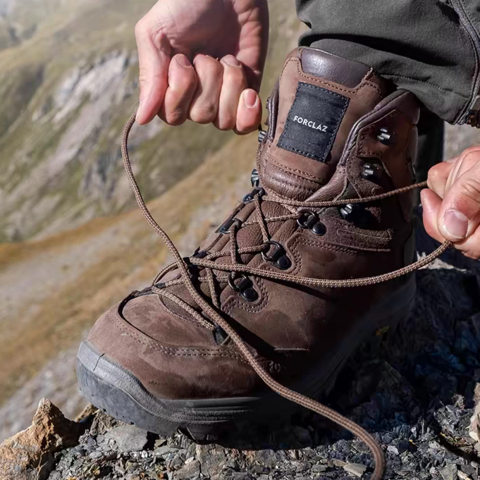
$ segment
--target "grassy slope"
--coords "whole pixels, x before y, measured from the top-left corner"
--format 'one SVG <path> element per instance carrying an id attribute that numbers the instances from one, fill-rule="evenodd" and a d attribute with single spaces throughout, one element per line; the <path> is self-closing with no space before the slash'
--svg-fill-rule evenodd
<path id="1" fill-rule="evenodd" d="M 158 247 L 158 241 L 137 211 L 117 216 L 96 219 L 74 230 L 61 233 L 39 241 L 0 245 L 0 292 L 16 274 L 31 276 L 32 288 L 16 292 L 26 307 L 0 316 L 0 327 L 4 327 L 0 339 L 0 402 L 6 399 L 28 378 L 35 374 L 49 360 L 55 357 L 59 351 L 76 343 L 82 334 L 104 310 L 134 289 L 150 280 L 166 258 L 166 251 Z M 197 168 L 191 175 L 187 167 L 180 181 L 151 204 L 154 213 L 164 227 L 189 250 L 215 223 L 219 223 L 228 211 L 249 187 L 249 171 L 253 167 L 256 144 L 255 135 L 241 138 L 215 132 L 212 127 L 187 126 L 175 129 L 168 129 L 161 137 L 148 142 L 134 152 L 135 165 L 140 160 L 156 169 L 172 149 L 176 149 L 176 156 Z M 295 44 L 299 27 L 292 13 L 292 2 L 288 0 L 272 0 L 272 34 L 263 99 L 272 87 L 285 55 Z M 49 286 L 38 298 L 33 295 L 35 278 L 50 273 L 37 270 L 50 262 L 52 271 Z M 202 162 L 202 155 L 212 149 L 220 149 Z M 121 129 L 123 123 L 119 120 L 115 128 Z M 89 253 L 78 256 L 78 250 Z M 140 175 L 144 184 L 148 177 Z M 154 196 L 155 190 L 151 187 L 150 196 Z M 118 137 L 113 141 L 117 149 Z M 64 262 L 59 268 L 54 264 Z"/>
<path id="2" fill-rule="evenodd" d="M 0 190 L 14 199 L 19 186 L 33 180 L 31 176 L 37 166 L 49 162 L 59 145 L 69 124 L 79 116 L 82 108 L 88 105 L 88 97 L 80 109 L 73 112 L 59 125 L 52 121 L 54 111 L 47 113 L 45 122 L 32 119 L 35 111 L 47 109 L 61 81 L 79 65 L 92 64 L 112 51 L 124 51 L 131 55 L 135 50 L 133 25 L 151 5 L 153 1 L 105 0 L 101 2 L 74 4 L 51 15 L 32 38 L 18 45 L 0 52 L 0 97 L 2 104 L 0 111 L 0 172 Z M 126 205 L 108 201 L 107 195 L 100 189 L 97 197 L 82 191 L 81 186 L 89 168 L 107 158 L 118 161 L 118 139 L 124 122 L 136 106 L 136 93 L 120 104 L 112 105 L 108 117 L 102 121 L 102 127 L 87 139 L 84 149 L 62 174 L 46 180 L 44 184 L 30 189 L 28 195 L 20 196 L 0 220 L 0 240 L 22 239 L 34 236 L 48 227 L 53 218 L 61 218 L 63 228 L 76 223 L 76 217 L 89 208 L 89 217 L 114 213 Z M 161 184 L 163 191 L 188 174 L 202 162 L 204 158 L 225 144 L 229 136 L 212 130 L 206 135 L 201 128 L 188 125 L 179 133 L 166 130 L 153 141 L 142 144 L 137 153 L 141 167 L 140 177 L 144 180 L 147 199 L 159 194 L 159 182 L 154 180 L 161 168 L 166 170 Z M 24 214 L 18 227 L 18 235 L 12 237 L 11 218 L 31 203 L 43 200 L 48 197 L 57 199 L 57 209 L 44 213 L 44 218 L 30 218 Z M 133 62 L 125 73 L 133 88 L 138 66 Z M 109 173 L 116 180 L 121 171 L 115 164 Z"/>

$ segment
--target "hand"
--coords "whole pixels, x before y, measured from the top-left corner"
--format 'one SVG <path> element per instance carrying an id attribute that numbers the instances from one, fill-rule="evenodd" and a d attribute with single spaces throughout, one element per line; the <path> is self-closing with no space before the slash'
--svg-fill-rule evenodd
<path id="1" fill-rule="evenodd" d="M 449 161 L 437 165 L 430 169 L 428 177 L 428 183 L 429 189 L 422 190 L 422 202 L 424 214 L 424 222 L 427 233 L 438 241 L 442 242 L 446 239 L 452 241 L 457 249 L 461 251 L 467 256 L 474 259 L 480 259 L 480 145 L 466 150 L 459 156 Z"/>
<path id="2" fill-rule="evenodd" d="M 181 125 L 188 119 L 201 124 L 212 123 L 221 130 L 235 129 L 239 133 L 249 133 L 257 128 L 261 120 L 262 108 L 258 92 L 261 82 L 268 44 L 268 0 L 159 0 L 146 16 L 138 22 L 135 31 L 139 55 L 140 73 L 140 106 L 136 116 L 139 124 L 149 123 L 158 113 L 163 120 L 172 125 Z"/>

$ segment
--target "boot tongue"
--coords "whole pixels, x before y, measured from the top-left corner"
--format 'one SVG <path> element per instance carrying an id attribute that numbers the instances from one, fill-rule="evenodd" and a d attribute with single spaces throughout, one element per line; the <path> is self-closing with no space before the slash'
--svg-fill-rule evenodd
<path id="1" fill-rule="evenodd" d="M 356 121 L 372 110 L 389 93 L 387 83 L 373 73 L 372 69 L 360 63 L 343 59 L 319 50 L 308 48 L 300 48 L 293 51 L 287 59 L 281 76 L 269 101 L 269 128 L 267 140 L 259 157 L 259 168 L 262 184 L 284 197 L 299 200 L 305 200 L 328 182 L 334 173 L 349 134 Z"/>

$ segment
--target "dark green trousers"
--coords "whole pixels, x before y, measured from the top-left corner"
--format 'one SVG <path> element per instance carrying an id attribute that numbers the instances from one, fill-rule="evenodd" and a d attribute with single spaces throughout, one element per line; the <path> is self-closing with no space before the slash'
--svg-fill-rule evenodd
<path id="1" fill-rule="evenodd" d="M 296 0 L 299 17 L 310 29 L 300 40 L 301 45 L 312 46 L 346 58 L 362 62 L 374 68 L 379 74 L 395 83 L 399 87 L 413 92 L 426 108 L 420 126 L 421 139 L 420 143 L 421 177 L 425 177 L 428 166 L 441 159 L 443 135 L 443 120 L 452 123 L 475 123 L 480 105 L 478 98 L 480 78 L 480 0 Z"/>

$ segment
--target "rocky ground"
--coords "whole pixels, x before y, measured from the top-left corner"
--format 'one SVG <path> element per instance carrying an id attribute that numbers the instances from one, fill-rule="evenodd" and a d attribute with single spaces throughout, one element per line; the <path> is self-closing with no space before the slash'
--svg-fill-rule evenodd
<path id="1" fill-rule="evenodd" d="M 396 335 L 377 350 L 363 347 L 342 373 L 328 403 L 361 424 L 374 434 L 385 450 L 388 462 L 387 479 L 428 480 L 477 480 L 480 472 L 480 447 L 475 405 L 480 398 L 480 264 L 466 259 L 452 251 L 427 269 L 417 273 L 418 287 L 417 302 L 410 318 L 401 325 Z M 279 419 L 276 425 L 240 428 L 211 443 L 197 444 L 180 432 L 170 438 L 162 438 L 116 421 L 100 412 L 87 412 L 80 423 L 70 424 L 67 437 L 62 441 L 61 428 L 55 442 L 46 442 L 48 451 L 41 455 L 31 447 L 32 431 L 26 430 L 28 448 L 22 446 L 23 439 L 15 438 L 13 451 L 34 451 L 30 467 L 13 471 L 4 464 L 3 480 L 42 478 L 52 480 L 123 479 L 131 480 L 150 479 L 188 480 L 201 479 L 221 480 L 282 479 L 288 480 L 370 478 L 373 464 L 367 449 L 363 444 L 315 415 L 302 413 L 288 421 Z M 419 254 L 430 251 L 435 245 L 420 231 Z M 12 442 L 7 440 L 0 448 L 0 473 L 6 444 L 11 457 Z M 48 420 L 39 421 L 37 412 L 36 424 L 46 424 Z M 58 414 L 54 414 L 55 421 L 58 426 Z M 77 437 L 72 441 L 72 431 Z"/>

